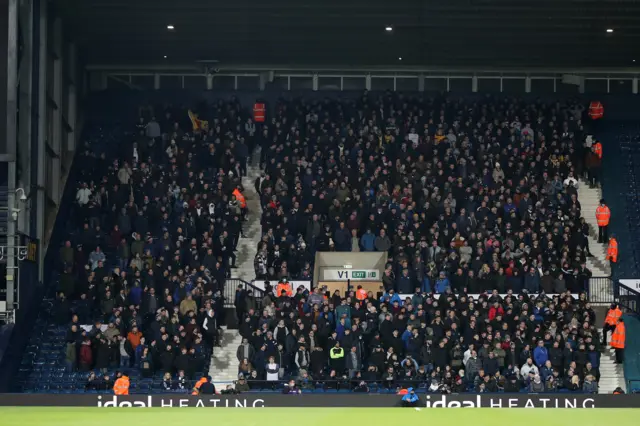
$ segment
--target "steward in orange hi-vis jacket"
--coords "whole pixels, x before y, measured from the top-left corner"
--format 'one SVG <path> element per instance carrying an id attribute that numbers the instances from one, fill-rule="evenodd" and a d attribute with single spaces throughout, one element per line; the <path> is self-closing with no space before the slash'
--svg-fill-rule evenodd
<path id="1" fill-rule="evenodd" d="M 614 331 L 612 337 L 610 345 L 615 351 L 615 355 L 616 363 L 621 364 L 624 360 L 624 352 L 626 335 L 626 331 L 623 318 L 621 318 Z"/>
<path id="2" fill-rule="evenodd" d="M 622 317 L 622 312 L 619 307 L 617 303 L 612 303 L 607 313 L 603 327 L 603 346 L 606 346 L 607 342 L 607 335 L 609 331 L 613 331 L 616 327 Z"/>
<path id="3" fill-rule="evenodd" d="M 606 204 L 604 199 L 600 199 L 600 205 L 596 209 L 595 215 L 596 217 L 598 228 L 598 243 L 605 243 L 608 238 L 608 227 L 611 215 L 611 211 Z"/>
<path id="4" fill-rule="evenodd" d="M 113 388 L 114 394 L 117 395 L 129 395 L 129 390 L 130 382 L 129 378 L 125 375 L 121 375 L 115 382 Z"/>

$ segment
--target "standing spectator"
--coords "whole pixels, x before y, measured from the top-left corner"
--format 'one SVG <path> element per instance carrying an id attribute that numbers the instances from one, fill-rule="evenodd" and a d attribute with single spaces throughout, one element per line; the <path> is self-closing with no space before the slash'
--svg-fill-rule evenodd
<path id="1" fill-rule="evenodd" d="M 275 388 L 275 384 L 279 379 L 279 375 L 280 365 L 275 362 L 275 357 L 270 356 L 267 363 L 265 368 L 266 374 L 266 379 L 268 382 L 272 382 L 272 387 Z"/>
<path id="2" fill-rule="evenodd" d="M 120 361 L 119 364 L 120 368 L 125 369 L 131 367 L 131 358 L 135 351 L 130 339 L 126 338 L 120 335 L 118 337 L 119 346 L 118 344 L 118 349 L 120 357 Z"/>
<path id="3" fill-rule="evenodd" d="M 544 341 L 540 340 L 537 345 L 533 352 L 533 356 L 536 364 L 538 368 L 542 368 L 549 359 L 548 349 L 544 345 Z"/>

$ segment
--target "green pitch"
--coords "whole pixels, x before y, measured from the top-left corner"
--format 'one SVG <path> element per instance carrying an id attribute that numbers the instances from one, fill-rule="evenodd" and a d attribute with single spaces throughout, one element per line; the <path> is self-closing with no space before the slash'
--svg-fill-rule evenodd
<path id="1" fill-rule="evenodd" d="M 460 424 L 479 426 L 493 426 L 497 424 L 547 426 L 566 426 L 573 423 L 582 426 L 601 426 L 605 425 L 626 426 L 638 426 L 640 410 L 630 409 L 433 409 L 373 408 L 257 408 L 253 409 L 219 408 L 149 408 L 111 408 L 107 409 L 93 408 L 16 408 L 0 408 L 0 425 L 5 426 L 32 426 L 36 425 L 59 426 L 147 426 L 212 424 L 216 426 L 283 426 L 292 422 L 301 422 L 306 426 L 349 425 L 415 425 L 419 422 L 439 422 L 443 425 Z"/>

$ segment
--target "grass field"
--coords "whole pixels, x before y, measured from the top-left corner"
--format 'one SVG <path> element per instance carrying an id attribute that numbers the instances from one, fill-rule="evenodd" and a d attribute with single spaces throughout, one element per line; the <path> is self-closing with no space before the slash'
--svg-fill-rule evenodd
<path id="1" fill-rule="evenodd" d="M 0 411 L 0 426 L 27 426 L 36 425 L 59 426 L 147 426 L 213 424 L 217 426 L 280 426 L 293 423 L 307 426 L 348 425 L 383 425 L 387 426 L 414 425 L 418 422 L 430 422 L 439 421 L 442 425 L 463 424 L 478 426 L 512 425 L 557 426 L 577 425 L 584 426 L 598 426 L 609 425 L 624 426 L 639 425 L 640 410 L 632 409 L 528 409 L 424 409 L 420 410 L 396 408 L 259 408 L 253 409 L 177 408 L 167 409 L 155 408 L 143 409 L 110 408 L 106 409 L 90 408 L 40 408 L 2 407 Z"/>

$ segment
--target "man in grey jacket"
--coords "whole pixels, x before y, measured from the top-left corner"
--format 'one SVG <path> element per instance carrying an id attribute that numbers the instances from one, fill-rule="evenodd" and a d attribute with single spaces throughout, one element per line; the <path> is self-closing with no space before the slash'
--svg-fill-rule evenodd
<path id="1" fill-rule="evenodd" d="M 316 304 L 321 306 L 324 300 L 319 287 L 316 287 L 310 295 L 309 294 L 308 301 L 310 306 L 316 305 Z"/>
<path id="2" fill-rule="evenodd" d="M 378 237 L 376 237 L 374 245 L 376 249 L 376 251 L 382 252 L 386 252 L 390 250 L 391 246 L 391 241 L 387 235 L 386 234 L 384 229 L 381 229 Z"/>
<path id="3" fill-rule="evenodd" d="M 467 381 L 472 382 L 475 378 L 481 368 L 481 364 L 479 359 L 475 350 L 471 352 L 471 355 L 465 364 L 465 368 Z"/>
<path id="4" fill-rule="evenodd" d="M 249 342 L 247 338 L 243 338 L 242 342 L 239 346 L 236 353 L 237 358 L 240 363 L 245 359 L 250 361 L 254 358 L 255 350 Z"/>

